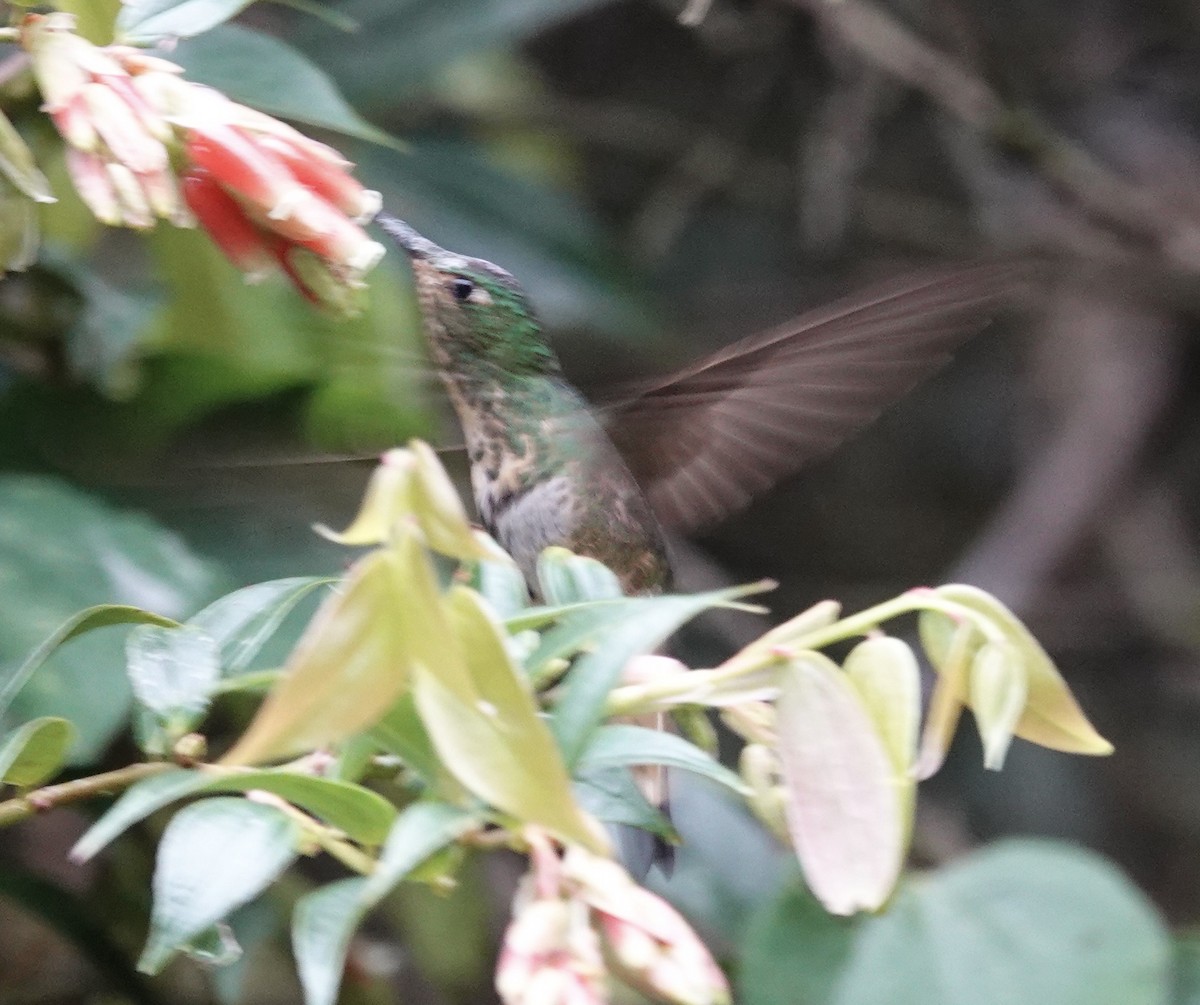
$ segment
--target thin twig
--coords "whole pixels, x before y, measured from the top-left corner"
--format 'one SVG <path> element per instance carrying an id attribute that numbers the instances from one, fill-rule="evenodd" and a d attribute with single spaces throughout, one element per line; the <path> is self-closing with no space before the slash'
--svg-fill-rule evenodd
<path id="1" fill-rule="evenodd" d="M 34 790 L 22 796 L 0 802 L 0 827 L 8 826 L 40 813 L 68 804 L 103 795 L 119 792 L 144 779 L 173 769 L 176 765 L 166 762 L 148 762 L 132 764 L 116 770 L 86 777 Z"/>

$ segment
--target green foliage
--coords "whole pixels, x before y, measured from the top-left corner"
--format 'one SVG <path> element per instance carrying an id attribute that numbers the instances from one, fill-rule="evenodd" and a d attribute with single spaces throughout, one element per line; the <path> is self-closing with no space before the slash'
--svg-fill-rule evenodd
<path id="1" fill-rule="evenodd" d="M 886 914 L 849 923 L 829 918 L 801 889 L 789 889 L 759 913 L 747 933 L 739 1001 L 749 1005 L 864 1005 L 971 1002 L 986 1005 L 1020 1001 L 1157 1005 L 1167 1000 L 1171 978 L 1170 945 L 1162 924 L 1142 895 L 1106 861 L 1081 849 L 1035 841 L 1009 841 L 977 853 L 933 875 L 912 877 Z"/>

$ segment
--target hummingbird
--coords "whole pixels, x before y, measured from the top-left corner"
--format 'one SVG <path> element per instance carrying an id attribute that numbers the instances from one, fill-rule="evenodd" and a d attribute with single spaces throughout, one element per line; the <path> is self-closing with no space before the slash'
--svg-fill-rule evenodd
<path id="1" fill-rule="evenodd" d="M 464 433 L 476 510 L 484 527 L 516 561 L 537 597 L 536 562 L 544 547 L 559 545 L 602 562 L 616 573 L 626 594 L 661 593 L 672 582 L 664 529 L 688 533 L 715 524 L 815 457 L 823 455 L 948 361 L 952 349 L 984 326 L 1014 286 L 1015 269 L 1006 263 L 951 266 L 918 273 L 808 312 L 780 327 L 740 340 L 661 380 L 648 384 L 601 414 L 567 380 L 523 288 L 511 274 L 490 262 L 444 250 L 402 221 L 382 211 L 375 220 L 410 259 L 431 356 Z"/>

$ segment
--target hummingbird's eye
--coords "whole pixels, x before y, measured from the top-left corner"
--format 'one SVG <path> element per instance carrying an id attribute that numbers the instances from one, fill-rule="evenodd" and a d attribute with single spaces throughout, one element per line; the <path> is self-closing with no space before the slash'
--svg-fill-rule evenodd
<path id="1" fill-rule="evenodd" d="M 458 301 L 462 302 L 468 300 L 475 289 L 475 285 L 469 280 L 461 277 L 453 280 L 450 286 L 450 290 L 454 298 Z"/>

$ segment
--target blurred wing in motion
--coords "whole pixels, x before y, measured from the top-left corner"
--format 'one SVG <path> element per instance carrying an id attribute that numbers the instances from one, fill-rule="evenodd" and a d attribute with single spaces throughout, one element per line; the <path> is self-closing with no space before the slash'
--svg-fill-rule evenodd
<path id="1" fill-rule="evenodd" d="M 961 342 L 979 331 L 1009 298 L 1025 270 L 1009 263 L 932 269 L 863 292 L 812 311 L 777 328 L 738 342 L 649 387 L 610 411 L 609 432 L 666 527 L 687 531 L 715 524 L 812 459 L 826 453 L 939 368 Z"/>

